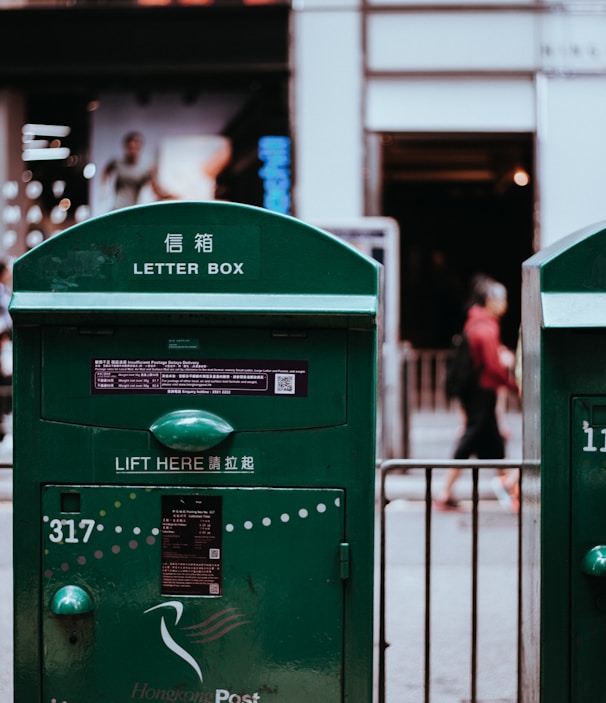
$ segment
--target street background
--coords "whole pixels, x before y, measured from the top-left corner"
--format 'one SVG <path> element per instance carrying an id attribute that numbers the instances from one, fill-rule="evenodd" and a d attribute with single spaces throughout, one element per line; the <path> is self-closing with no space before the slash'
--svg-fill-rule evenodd
<path id="1" fill-rule="evenodd" d="M 386 510 L 387 556 L 386 582 L 387 638 L 390 643 L 386 657 L 386 703 L 419 703 L 423 700 L 424 566 L 424 506 L 425 478 L 423 470 L 413 470 L 405 474 L 390 475 L 387 480 L 386 492 L 390 502 Z M 500 507 L 491 488 L 492 470 L 480 470 L 480 494 L 478 703 L 514 703 L 516 690 L 517 544 L 517 520 Z M 432 550 L 432 703 L 460 703 L 469 700 L 469 684 L 471 637 L 471 517 L 469 510 L 471 491 L 470 475 L 463 474 L 456 486 L 456 493 L 464 508 L 463 512 L 445 513 L 434 512 Z M 0 689 L 4 701 L 12 700 L 12 469 L 0 468 L 0 650 Z M 450 412 L 418 412 L 411 416 L 410 446 L 412 458 L 445 459 L 451 455 L 459 425 L 458 414 Z M 521 415 L 513 413 L 506 418 L 511 434 L 508 446 L 508 458 L 521 458 Z M 12 461 L 12 443 L 10 435 L 0 445 L 0 462 Z M 442 480 L 443 470 L 435 470 L 434 493 Z M 374 568 L 377 578 L 375 609 L 378 614 L 378 568 Z M 377 535 L 379 523 L 379 505 L 377 500 Z M 378 567 L 379 551 L 377 545 L 375 562 Z"/>
<path id="2" fill-rule="evenodd" d="M 386 654 L 386 703 L 420 703 L 424 700 L 425 532 L 425 470 L 419 469 L 403 474 L 390 474 L 386 481 L 386 495 L 390 502 L 386 510 L 386 639 L 389 644 Z M 479 469 L 478 600 L 477 703 L 514 703 L 517 699 L 517 617 L 518 519 L 499 505 L 492 487 L 495 470 Z M 432 703 L 467 703 L 470 699 L 472 558 L 471 471 L 465 470 L 455 485 L 455 495 L 464 509 L 460 512 L 432 512 L 432 529 L 430 662 Z M 460 425 L 460 416 L 455 412 L 418 412 L 412 414 L 410 437 L 411 457 L 421 459 L 448 459 L 452 454 Z M 507 459 L 517 459 L 522 457 L 522 420 L 520 412 L 507 414 L 505 425 L 510 434 L 507 446 Z M 432 485 L 433 496 L 439 490 L 445 470 L 435 470 Z M 379 556 L 379 544 L 377 540 L 376 560 Z"/>

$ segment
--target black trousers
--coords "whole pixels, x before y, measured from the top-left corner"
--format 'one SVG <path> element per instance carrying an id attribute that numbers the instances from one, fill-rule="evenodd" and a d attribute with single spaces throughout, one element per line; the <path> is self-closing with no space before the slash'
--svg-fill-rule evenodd
<path id="1" fill-rule="evenodd" d="M 496 415 L 496 392 L 490 389 L 482 388 L 476 388 L 465 397 L 461 401 L 466 418 L 465 429 L 456 446 L 453 459 L 467 459 L 474 456 L 480 459 L 503 459 L 505 455 L 505 442 L 499 430 Z"/>

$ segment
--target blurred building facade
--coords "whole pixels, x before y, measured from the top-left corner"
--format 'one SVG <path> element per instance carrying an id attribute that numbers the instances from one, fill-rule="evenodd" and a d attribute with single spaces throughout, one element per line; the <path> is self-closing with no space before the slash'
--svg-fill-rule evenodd
<path id="1" fill-rule="evenodd" d="M 502 279 L 509 287 L 511 303 L 503 331 L 505 341 L 514 346 L 519 322 L 521 262 L 535 251 L 576 230 L 606 218 L 602 174 L 606 151 L 603 129 L 606 116 L 606 4 L 602 2 L 487 1 L 305 0 L 294 13 L 294 66 L 297 215 L 312 222 L 329 216 L 390 215 L 398 220 L 401 232 L 402 336 L 421 348 L 446 346 L 461 322 L 460 312 L 469 279 L 481 270 Z"/>
<path id="2" fill-rule="evenodd" d="M 68 225 L 109 209 L 115 181 L 102 179 L 105 166 L 120 157 L 124 135 L 135 130 L 144 136 L 144 158 L 155 165 L 164 190 L 178 197 L 214 197 L 268 207 L 314 223 L 386 215 L 396 219 L 401 229 L 402 337 L 418 347 L 445 347 L 459 324 L 466 284 L 480 270 L 502 279 L 511 291 L 511 312 L 504 329 L 505 340 L 513 345 L 519 322 L 520 263 L 534 251 L 582 227 L 606 218 L 601 186 L 606 144 L 601 134 L 606 120 L 606 3 L 501 1 L 293 0 L 0 0 L 4 41 L 0 48 L 0 249 L 15 257 Z M 218 169 L 212 170 L 215 147 L 227 145 L 228 155 Z M 200 190 L 182 188 L 204 172 Z M 141 201 L 155 197 L 147 182 L 141 190 Z"/>

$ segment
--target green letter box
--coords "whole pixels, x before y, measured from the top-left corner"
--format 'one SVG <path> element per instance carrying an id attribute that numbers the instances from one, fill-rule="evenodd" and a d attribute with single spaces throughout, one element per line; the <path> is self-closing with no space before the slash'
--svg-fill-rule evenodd
<path id="1" fill-rule="evenodd" d="M 135 701 L 181 701 L 207 703 L 303 703 L 371 700 L 373 639 L 372 620 L 376 359 L 379 266 L 333 236 L 289 217 L 235 204 L 174 202 L 128 208 L 74 226 L 21 257 L 14 266 L 14 443 L 15 702 L 128 703 Z"/>
<path id="2" fill-rule="evenodd" d="M 524 702 L 572 701 L 576 703 L 595 703 L 605 700 L 603 675 L 606 652 L 606 223 L 575 233 L 534 255 L 523 266 L 523 326 L 524 466 L 522 489 L 522 693 Z"/>

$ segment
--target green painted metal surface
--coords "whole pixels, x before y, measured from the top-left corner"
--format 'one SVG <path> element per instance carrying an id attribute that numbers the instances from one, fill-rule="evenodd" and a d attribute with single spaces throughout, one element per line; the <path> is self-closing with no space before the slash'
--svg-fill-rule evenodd
<path id="1" fill-rule="evenodd" d="M 344 590 L 335 553 L 344 536 L 344 491 L 339 489 L 193 489 L 99 486 L 80 486 L 81 511 L 67 515 L 61 509 L 62 486 L 45 486 L 43 493 L 45 523 L 42 586 L 42 603 L 50 602 L 58 586 L 71 578 L 91 591 L 95 602 L 95 618 L 64 618 L 45 611 L 42 629 L 44 652 L 44 700 L 83 700 L 94 691 L 95 700 L 149 699 L 152 690 L 163 691 L 166 700 L 175 690 L 195 700 L 195 694 L 229 690 L 231 695 L 259 695 L 260 699 L 303 701 L 313 699 L 340 700 L 342 687 Z M 198 542 L 212 545 L 212 559 Z"/>
<path id="2" fill-rule="evenodd" d="M 375 406 L 377 355 L 378 265 L 330 235 L 291 218 L 248 207 L 221 203 L 162 203 L 115 212 L 67 230 L 16 261 L 11 309 L 14 320 L 14 464 L 15 702 L 119 703 L 136 700 L 181 700 L 213 703 L 370 701 L 372 692 Z"/>
<path id="3" fill-rule="evenodd" d="M 606 266 L 606 223 L 576 233 L 525 262 L 525 295 L 531 298 L 536 317 L 531 327 L 532 315 L 526 315 L 523 335 L 536 336 L 536 346 L 531 345 L 523 363 L 529 367 L 523 390 L 530 396 L 537 392 L 540 401 L 525 418 L 525 447 L 536 447 L 535 454 L 540 460 L 540 474 L 535 483 L 530 469 L 523 509 L 523 565 L 528 586 L 522 595 L 527 615 L 534 607 L 536 619 L 523 618 L 525 670 L 535 689 L 523 682 L 525 700 L 549 703 L 556 700 L 589 703 L 606 700 L 602 679 L 603 662 L 606 657 L 606 582 L 602 576 L 606 537 L 606 377 L 604 362 L 606 355 Z"/>

